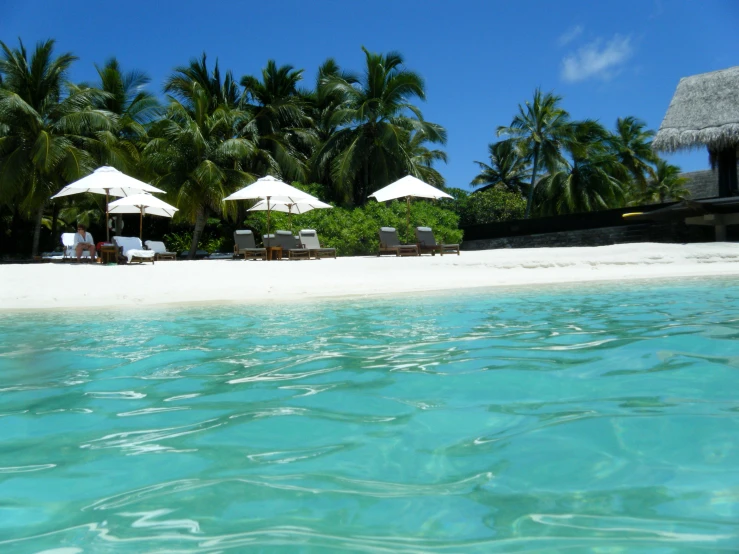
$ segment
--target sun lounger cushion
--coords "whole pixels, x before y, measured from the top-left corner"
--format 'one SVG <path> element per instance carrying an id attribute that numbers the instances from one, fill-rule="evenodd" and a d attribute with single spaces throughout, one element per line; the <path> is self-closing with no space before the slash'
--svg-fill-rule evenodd
<path id="1" fill-rule="evenodd" d="M 157 254 L 175 254 L 172 252 L 168 252 L 164 243 L 160 241 L 155 241 L 147 240 L 145 243 L 149 250 L 150 250 Z"/>
<path id="2" fill-rule="evenodd" d="M 155 252 L 150 250 L 144 250 L 140 238 L 136 237 L 121 237 L 117 236 L 112 238 L 116 245 L 122 248 L 122 254 L 128 258 L 129 263 L 133 261 L 134 259 L 142 261 L 154 261 L 155 256 Z"/>
<path id="3" fill-rule="evenodd" d="M 154 252 L 156 261 L 163 260 L 176 260 L 176 253 L 167 251 L 167 249 L 164 243 L 160 241 L 155 241 L 147 240 L 145 243 L 147 249 Z"/>

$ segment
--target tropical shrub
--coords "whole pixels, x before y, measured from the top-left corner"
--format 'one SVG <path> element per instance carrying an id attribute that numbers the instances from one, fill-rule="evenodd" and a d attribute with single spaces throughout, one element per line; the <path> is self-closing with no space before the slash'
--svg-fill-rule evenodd
<path id="1" fill-rule="evenodd" d="M 316 229 L 323 246 L 336 248 L 339 255 L 364 255 L 375 254 L 379 247 L 378 231 L 381 226 L 388 226 L 397 228 L 400 240 L 404 243 L 416 243 L 414 228 L 418 226 L 428 226 L 433 229 L 437 242 L 458 243 L 462 241 L 462 231 L 458 229 L 459 218 L 453 210 L 441 204 L 422 200 L 411 201 L 410 220 L 410 229 L 406 221 L 407 208 L 405 202 L 394 201 L 387 204 L 375 202 L 370 202 L 364 206 L 351 209 L 341 208 L 314 210 L 301 215 L 293 215 L 291 229 L 288 224 L 288 215 L 283 213 L 270 213 L 270 232 L 279 229 L 290 229 L 296 235 L 300 229 Z M 258 237 L 266 233 L 266 212 L 249 212 L 244 222 L 244 226 L 253 230 Z"/>
<path id="2" fill-rule="evenodd" d="M 493 188 L 470 194 L 458 189 L 451 191 L 455 197 L 453 205 L 455 211 L 459 217 L 459 224 L 463 227 L 472 225 L 498 222 L 524 218 L 526 209 L 526 200 L 520 194 L 505 190 Z"/>
<path id="3" fill-rule="evenodd" d="M 233 247 L 232 229 L 225 224 L 222 220 L 215 218 L 209 218 L 206 223 L 199 242 L 199 248 L 210 253 L 225 252 L 231 251 Z M 193 230 L 190 226 L 184 227 L 180 224 L 178 229 L 164 235 L 163 240 L 169 251 L 178 252 L 189 251 L 192 243 L 193 235 Z"/>

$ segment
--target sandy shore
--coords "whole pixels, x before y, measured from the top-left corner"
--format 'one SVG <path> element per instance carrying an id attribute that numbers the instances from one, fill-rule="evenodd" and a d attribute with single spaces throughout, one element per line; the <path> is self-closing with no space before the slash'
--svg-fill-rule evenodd
<path id="1" fill-rule="evenodd" d="M 119 307 L 230 301 L 256 303 L 331 297 L 386 295 L 500 286 L 698 276 L 739 275 L 739 244 L 730 243 L 678 244 L 638 243 L 590 248 L 515 249 L 464 252 L 459 256 L 453 255 L 415 258 L 363 257 L 302 261 L 211 261 L 161 262 L 151 265 L 104 266 L 87 264 L 37 264 L 0 266 L 0 310 Z"/>

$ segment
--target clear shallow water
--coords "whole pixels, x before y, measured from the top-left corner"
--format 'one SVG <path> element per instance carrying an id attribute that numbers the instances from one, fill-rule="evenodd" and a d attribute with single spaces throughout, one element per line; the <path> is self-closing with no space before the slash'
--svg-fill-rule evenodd
<path id="1" fill-rule="evenodd" d="M 32 552 L 65 547 L 61 552 L 522 552 L 724 552 L 739 550 L 739 286 L 730 281 L 553 288 L 548 291 L 497 291 L 470 295 L 261 307 L 235 306 L 193 309 L 0 315 L 0 552 Z"/>

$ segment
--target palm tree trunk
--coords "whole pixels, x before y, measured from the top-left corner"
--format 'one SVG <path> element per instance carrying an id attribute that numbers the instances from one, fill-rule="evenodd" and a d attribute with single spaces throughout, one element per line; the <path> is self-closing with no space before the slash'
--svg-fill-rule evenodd
<path id="1" fill-rule="evenodd" d="M 362 183 L 360 187 L 359 196 L 357 203 L 357 205 L 362 206 L 365 204 L 367 197 L 369 186 L 369 169 L 367 163 L 365 162 L 363 169 Z"/>
<path id="2" fill-rule="evenodd" d="M 53 206 L 51 233 L 52 241 L 54 241 L 57 235 L 58 219 L 59 210 L 58 203 L 55 202 Z M 56 246 L 57 243 L 54 242 L 53 247 Z"/>
<path id="3" fill-rule="evenodd" d="M 37 211 L 34 226 L 34 230 L 32 248 L 32 257 L 36 257 L 38 254 L 40 238 L 40 234 L 44 210 L 45 202 L 42 202 Z"/>
<path id="4" fill-rule="evenodd" d="M 20 232 L 21 218 L 17 206 L 13 205 L 12 208 L 12 215 L 9 229 L 10 233 L 10 239 L 7 243 L 7 247 L 12 244 L 18 247 L 21 241 L 21 237 L 22 233 Z M 18 253 L 18 249 L 12 252 L 14 254 Z"/>
<path id="5" fill-rule="evenodd" d="M 525 219 L 529 219 L 533 202 L 534 192 L 534 187 L 535 187 L 539 154 L 539 147 L 538 142 L 534 148 L 534 156 L 532 174 L 531 182 L 528 196 L 525 214 Z"/>
<path id="6" fill-rule="evenodd" d="M 205 208 L 201 206 L 197 212 L 195 225 L 193 235 L 193 237 L 188 256 L 189 259 L 194 259 L 195 253 L 197 249 L 200 238 L 206 222 L 206 215 Z"/>

